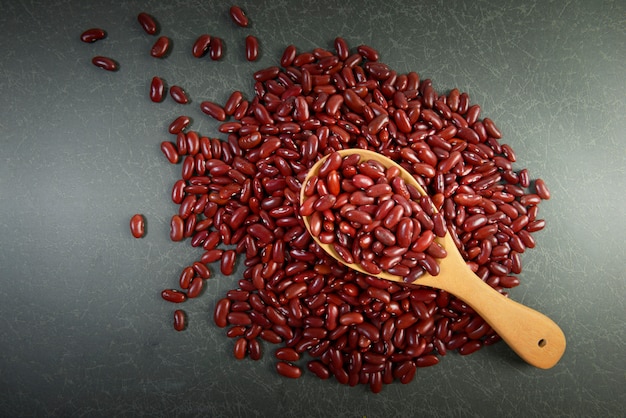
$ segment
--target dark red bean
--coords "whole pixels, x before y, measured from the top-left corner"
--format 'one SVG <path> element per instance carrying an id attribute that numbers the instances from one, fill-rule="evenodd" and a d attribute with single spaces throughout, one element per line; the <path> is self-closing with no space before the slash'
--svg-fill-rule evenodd
<path id="1" fill-rule="evenodd" d="M 239 360 L 244 359 L 248 349 L 248 340 L 245 338 L 241 337 L 239 338 L 238 338 L 233 348 L 234 357 Z"/>
<path id="2" fill-rule="evenodd" d="M 110 58 L 102 56 L 96 56 L 92 58 L 92 63 L 96 66 L 105 70 L 113 72 L 118 71 L 119 67 L 119 64 L 114 60 Z"/>
<path id="3" fill-rule="evenodd" d="M 173 99 L 178 103 L 183 104 L 187 104 L 189 101 L 187 94 L 181 87 L 175 85 L 170 87 L 169 91 L 172 98 Z"/>
<path id="4" fill-rule="evenodd" d="M 200 58 L 206 55 L 209 50 L 209 47 L 211 43 L 211 36 L 207 34 L 202 34 L 197 38 L 192 47 L 192 55 L 197 58 Z"/>
<path id="5" fill-rule="evenodd" d="M 214 314 L 214 322 L 218 327 L 223 328 L 228 325 L 228 315 L 230 311 L 231 304 L 231 300 L 227 298 L 221 298 L 217 303 L 215 307 Z"/>
<path id="6" fill-rule="evenodd" d="M 169 38 L 165 36 L 160 36 L 157 40 L 153 45 L 150 51 L 150 55 L 156 58 L 161 58 L 165 57 L 168 53 L 170 48 L 171 42 Z"/>
<path id="7" fill-rule="evenodd" d="M 294 362 L 299 360 L 300 359 L 300 355 L 297 351 L 292 348 L 288 347 L 282 347 L 284 348 L 280 348 L 275 351 L 275 357 L 279 360 L 285 361 L 288 362 Z"/>
<path id="8" fill-rule="evenodd" d="M 160 102 L 164 99 L 165 93 L 165 87 L 164 82 L 160 77 L 155 76 L 152 80 L 150 88 L 150 100 L 156 103 Z"/>
<path id="9" fill-rule="evenodd" d="M 195 277 L 191 282 L 187 294 L 188 298 L 194 298 L 198 296 L 201 292 L 203 288 L 204 284 L 204 280 L 200 277 Z"/>
<path id="10" fill-rule="evenodd" d="M 246 59 L 249 61 L 254 61 L 258 58 L 259 50 L 259 44 L 258 39 L 254 36 L 250 35 L 246 37 L 245 42 Z"/>
<path id="11" fill-rule="evenodd" d="M 223 42 L 221 38 L 216 37 L 212 37 L 210 42 L 209 49 L 209 55 L 212 61 L 213 60 L 219 60 L 222 58 L 223 52 Z"/>
<path id="12" fill-rule="evenodd" d="M 247 17 L 241 8 L 237 6 L 231 6 L 230 10 L 230 14 L 232 21 L 236 24 L 241 27 L 246 27 L 249 25 L 249 21 Z"/>
<path id="13" fill-rule="evenodd" d="M 223 253 L 221 260 L 220 267 L 222 274 L 227 275 L 231 275 L 234 269 L 236 259 L 235 257 L 236 255 L 234 250 L 228 250 Z"/>
<path id="14" fill-rule="evenodd" d="M 177 331 L 183 331 L 186 327 L 186 316 L 184 311 L 182 310 L 175 310 L 174 313 L 174 329 Z"/>
<path id="15" fill-rule="evenodd" d="M 131 234 L 136 238 L 142 238 L 145 233 L 145 220 L 142 214 L 136 214 L 131 217 L 130 222 L 130 226 Z"/>
<path id="16" fill-rule="evenodd" d="M 86 43 L 92 43 L 105 38 L 106 37 L 106 33 L 103 29 L 97 28 L 92 28 L 83 32 L 80 37 L 81 41 L 85 42 Z"/>
<path id="17" fill-rule="evenodd" d="M 283 361 L 279 361 L 276 365 L 276 369 L 279 374 L 285 377 L 290 378 L 297 378 L 301 377 L 302 372 L 300 368 L 290 363 Z"/>
<path id="18" fill-rule="evenodd" d="M 484 118 L 482 122 L 489 135 L 490 136 L 494 138 L 499 139 L 503 136 L 502 135 L 500 131 L 492 120 L 488 118 Z"/>
<path id="19" fill-rule="evenodd" d="M 549 190 L 543 179 L 536 179 L 534 183 L 536 193 L 538 194 L 541 199 L 546 200 L 550 199 L 551 195 Z"/>
<path id="20" fill-rule="evenodd" d="M 357 47 L 358 54 L 359 53 L 364 58 L 369 61 L 377 61 L 379 58 L 379 53 L 373 48 L 369 46 L 365 45 L 361 45 Z"/>
<path id="21" fill-rule="evenodd" d="M 174 303 L 180 303 L 184 302 L 187 298 L 188 297 L 184 293 L 174 289 L 166 289 L 161 292 L 161 295 L 164 300 Z"/>
<path id="22" fill-rule="evenodd" d="M 178 117 L 170 124 L 168 129 L 170 133 L 175 135 L 183 131 L 191 123 L 191 119 L 187 116 L 182 115 Z"/>
<path id="23" fill-rule="evenodd" d="M 155 20 L 152 16 L 144 12 L 140 12 L 137 17 L 139 23 L 146 33 L 150 35 L 156 35 L 158 28 L 157 24 Z"/>
<path id="24" fill-rule="evenodd" d="M 175 215 L 171 217 L 170 230 L 170 239 L 173 241 L 182 241 L 184 234 L 184 221 L 179 215 Z"/>
<path id="25" fill-rule="evenodd" d="M 219 105 L 213 102 L 207 101 L 203 101 L 200 105 L 202 112 L 210 116 L 219 121 L 224 121 L 226 118 L 226 113 L 224 109 Z"/>

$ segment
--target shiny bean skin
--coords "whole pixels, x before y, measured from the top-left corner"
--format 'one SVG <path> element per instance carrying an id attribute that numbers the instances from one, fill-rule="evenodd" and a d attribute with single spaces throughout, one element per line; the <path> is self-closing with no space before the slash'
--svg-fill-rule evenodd
<path id="1" fill-rule="evenodd" d="M 197 38 L 192 47 L 192 55 L 197 58 L 200 58 L 206 55 L 207 51 L 208 52 L 211 41 L 211 36 L 207 34 L 202 34 Z"/>
<path id="2" fill-rule="evenodd" d="M 184 221 L 179 215 L 175 215 L 171 217 L 170 228 L 170 239 L 173 241 L 182 241 L 184 234 Z"/>
<path id="3" fill-rule="evenodd" d="M 170 48 L 171 42 L 169 38 L 165 36 L 160 36 L 157 40 L 153 45 L 150 51 L 150 55 L 156 58 L 161 58 L 165 57 L 168 53 Z"/>
<path id="4" fill-rule="evenodd" d="M 186 104 L 190 101 L 189 100 L 187 93 L 179 86 L 174 85 L 170 87 L 169 91 L 171 96 L 173 100 L 180 104 Z"/>
<path id="5" fill-rule="evenodd" d="M 220 267 L 221 273 L 228 276 L 232 274 L 234 269 L 236 259 L 235 256 L 235 252 L 232 250 L 228 250 L 223 253 L 221 260 Z"/>
<path id="6" fill-rule="evenodd" d="M 139 23 L 145 32 L 150 35 L 154 35 L 157 33 L 158 29 L 157 23 L 153 17 L 147 13 L 141 11 L 137 17 Z"/>
<path id="7" fill-rule="evenodd" d="M 110 58 L 102 56 L 96 56 L 92 58 L 92 63 L 97 67 L 104 69 L 104 70 L 114 72 L 119 70 L 119 64 L 114 60 Z"/>
<path id="8" fill-rule="evenodd" d="M 210 42 L 209 49 L 209 55 L 212 61 L 213 60 L 219 60 L 222 58 L 223 52 L 223 42 L 221 38 L 216 37 L 212 37 Z"/>
<path id="9" fill-rule="evenodd" d="M 175 135 L 183 131 L 191 123 L 191 119 L 187 116 L 178 116 L 174 121 L 173 120 L 169 126 L 168 130 L 170 133 Z"/>
<path id="10" fill-rule="evenodd" d="M 302 372 L 300 368 L 288 362 L 282 361 L 276 362 L 276 369 L 279 374 L 285 377 L 295 379 L 301 377 Z"/>
<path id="11" fill-rule="evenodd" d="M 249 25 L 249 21 L 247 17 L 243 11 L 239 6 L 231 6 L 230 11 L 230 15 L 233 22 L 237 25 L 241 27 L 246 27 Z"/>
<path id="12" fill-rule="evenodd" d="M 183 331 L 186 327 L 186 316 L 184 311 L 182 310 L 175 310 L 174 313 L 174 329 L 177 331 Z"/>
<path id="13" fill-rule="evenodd" d="M 130 222 L 130 227 L 131 233 L 134 238 L 142 238 L 145 233 L 145 220 L 143 215 L 139 214 L 136 214 L 131 217 Z"/>
<path id="14" fill-rule="evenodd" d="M 169 302 L 176 303 L 180 303 L 184 302 L 187 298 L 186 294 L 177 290 L 173 289 L 167 289 L 162 291 L 161 295 L 163 299 Z"/>
<path id="15" fill-rule="evenodd" d="M 546 185 L 544 180 L 542 179 L 536 179 L 534 183 L 535 189 L 537 194 L 541 199 L 545 200 L 549 200 L 551 196 L 550 192 Z"/>
<path id="16" fill-rule="evenodd" d="M 106 33 L 103 29 L 97 28 L 92 28 L 83 32 L 80 37 L 81 41 L 87 43 L 93 43 L 97 41 L 105 38 L 107 34 Z"/>
<path id="17" fill-rule="evenodd" d="M 245 45 L 246 59 L 249 61 L 256 61 L 258 57 L 259 53 L 259 44 L 258 39 L 254 36 L 250 35 L 245 38 Z"/>
<path id="18" fill-rule="evenodd" d="M 155 76 L 152 80 L 150 87 L 150 98 L 152 102 L 158 103 L 164 100 L 165 94 L 165 85 L 163 80 L 159 77 Z"/>
<path id="19" fill-rule="evenodd" d="M 203 101 L 200 105 L 201 111 L 219 121 L 224 121 L 226 118 L 226 113 L 224 109 L 219 105 L 213 102 L 207 101 Z"/>

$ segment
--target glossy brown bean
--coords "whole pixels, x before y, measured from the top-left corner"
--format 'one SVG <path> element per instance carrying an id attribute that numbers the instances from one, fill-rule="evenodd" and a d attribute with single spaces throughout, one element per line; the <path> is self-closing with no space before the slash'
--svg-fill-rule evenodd
<path id="1" fill-rule="evenodd" d="M 249 24 L 249 20 L 242 9 L 238 6 L 231 6 L 230 10 L 229 8 L 229 13 L 232 20 L 235 24 L 241 27 L 247 27 Z"/>
<path id="2" fill-rule="evenodd" d="M 170 226 L 170 239 L 173 241 L 182 241 L 184 234 L 184 220 L 178 215 L 173 215 L 171 219 Z"/>
<path id="3" fill-rule="evenodd" d="M 223 41 L 221 38 L 213 36 L 211 39 L 209 47 L 209 55 L 212 61 L 213 60 L 219 60 L 222 58 L 223 54 Z"/>
<path id="4" fill-rule="evenodd" d="M 187 116 L 182 115 L 182 116 L 177 117 L 175 120 L 170 123 L 168 130 L 170 133 L 175 135 L 181 132 L 188 127 L 188 125 L 191 123 L 191 119 Z"/>
<path id="5" fill-rule="evenodd" d="M 197 58 L 200 58 L 206 55 L 209 50 L 209 48 L 211 41 L 211 36 L 207 34 L 202 34 L 197 38 L 192 47 L 192 55 Z"/>
<path id="6" fill-rule="evenodd" d="M 114 72 L 119 70 L 119 65 L 116 61 L 111 58 L 102 56 L 96 56 L 92 58 L 92 63 L 97 67 L 104 69 L 104 70 Z"/>
<path id="7" fill-rule="evenodd" d="M 165 94 L 165 85 L 163 80 L 159 77 L 156 76 L 152 78 L 150 89 L 150 98 L 152 102 L 158 103 L 164 100 Z"/>
<path id="8" fill-rule="evenodd" d="M 209 101 L 204 101 L 200 103 L 200 108 L 202 112 L 210 116 L 219 121 L 224 121 L 226 118 L 226 113 L 224 109 L 219 105 L 213 102 Z"/>
<path id="9" fill-rule="evenodd" d="M 149 14 L 145 12 L 140 12 L 137 17 L 139 23 L 145 32 L 150 35 L 155 35 L 158 30 L 158 26 L 155 19 Z"/>
<path id="10" fill-rule="evenodd" d="M 199 296 L 204 286 L 204 280 L 200 277 L 195 277 L 191 282 L 189 287 L 187 293 L 188 298 L 195 298 Z"/>
<path id="11" fill-rule="evenodd" d="M 534 183 L 535 189 L 536 192 L 539 197 L 544 200 L 549 200 L 551 196 L 551 194 L 544 180 L 542 179 L 536 179 Z"/>
<path id="12" fill-rule="evenodd" d="M 164 36 L 160 36 L 157 40 L 152 46 L 150 51 L 150 55 L 156 58 L 161 58 L 165 57 L 168 53 L 170 48 L 171 42 L 170 38 Z"/>
<path id="13" fill-rule="evenodd" d="M 174 320 L 173 325 L 175 330 L 178 331 L 183 331 L 186 327 L 186 316 L 184 311 L 182 310 L 175 310 L 174 313 Z"/>
<path id="14" fill-rule="evenodd" d="M 106 33 L 103 29 L 99 28 L 92 28 L 83 32 L 80 37 L 81 41 L 87 43 L 93 43 L 97 41 L 105 38 L 107 34 Z"/>
<path id="15" fill-rule="evenodd" d="M 301 377 L 302 372 L 300 368 L 288 362 L 282 361 L 276 362 L 276 369 L 279 374 L 285 377 L 289 378 L 293 378 L 293 379 Z"/>
<path id="16" fill-rule="evenodd" d="M 180 303 L 184 302 L 187 298 L 186 294 L 180 291 L 173 289 L 166 289 L 161 292 L 161 294 L 162 298 L 167 301 L 169 302 L 176 303 Z"/>
<path id="17" fill-rule="evenodd" d="M 214 322 L 218 327 L 223 328 L 227 326 L 229 322 L 228 321 L 228 315 L 230 311 L 231 304 L 231 300 L 227 298 L 221 298 L 217 303 L 214 310 Z"/>
<path id="18" fill-rule="evenodd" d="M 223 253 L 221 260 L 220 267 L 220 271 L 225 275 L 231 275 L 234 269 L 236 258 L 236 254 L 234 250 L 228 250 Z"/>
<path id="19" fill-rule="evenodd" d="M 170 87 L 169 91 L 171 96 L 173 100 L 180 104 L 185 104 L 189 103 L 189 99 L 187 94 L 184 89 L 179 86 L 175 85 L 174 85 Z"/>
<path id="20" fill-rule="evenodd" d="M 245 38 L 245 47 L 246 59 L 249 61 L 256 61 L 258 57 L 259 53 L 259 44 L 258 39 L 254 36 L 250 35 Z"/>
<path id="21" fill-rule="evenodd" d="M 136 238 L 142 238 L 145 233 L 145 217 L 141 214 L 136 214 L 131 217 L 130 222 L 130 226 L 131 234 Z"/>

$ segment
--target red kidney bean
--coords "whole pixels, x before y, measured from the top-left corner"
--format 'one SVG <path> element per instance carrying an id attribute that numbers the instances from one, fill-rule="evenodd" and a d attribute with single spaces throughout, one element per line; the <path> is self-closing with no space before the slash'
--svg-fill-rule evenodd
<path id="1" fill-rule="evenodd" d="M 92 28 L 83 32 L 80 37 L 81 41 L 85 42 L 86 43 L 92 43 L 105 38 L 106 37 L 106 33 L 103 29 L 97 28 Z"/>
<path id="2" fill-rule="evenodd" d="M 210 116 L 219 121 L 224 121 L 226 118 L 226 112 L 222 107 L 215 103 L 208 101 L 203 101 L 200 106 L 202 112 Z"/>
<path id="3" fill-rule="evenodd" d="M 232 21 L 236 24 L 241 27 L 246 27 L 249 25 L 249 21 L 247 17 L 243 11 L 239 6 L 231 6 L 230 10 L 230 14 Z"/>
<path id="4" fill-rule="evenodd" d="M 175 85 L 170 87 L 169 91 L 172 98 L 173 99 L 178 103 L 183 104 L 187 104 L 189 101 L 187 94 L 181 87 Z"/>
<path id="5" fill-rule="evenodd" d="M 210 42 L 209 49 L 209 55 L 212 61 L 213 60 L 219 60 L 222 58 L 223 52 L 223 42 L 221 38 L 216 37 L 212 37 Z"/>
<path id="6" fill-rule="evenodd" d="M 233 272 L 235 264 L 236 259 L 235 258 L 235 252 L 232 250 L 228 250 L 223 253 L 221 260 L 220 269 L 223 275 L 229 275 Z"/>
<path id="7" fill-rule="evenodd" d="M 164 300 L 174 303 L 179 303 L 184 302 L 187 298 L 186 294 L 177 290 L 173 289 L 167 289 L 162 291 L 161 295 Z"/>
<path id="8" fill-rule="evenodd" d="M 191 282 L 187 294 L 188 298 L 194 298 L 198 296 L 201 292 L 203 288 L 204 284 L 204 280 L 200 277 L 195 277 Z"/>
<path id="9" fill-rule="evenodd" d="M 96 56 L 92 58 L 92 63 L 96 66 L 105 70 L 113 72 L 118 71 L 119 67 L 119 64 L 114 60 L 110 58 L 102 56 Z"/>
<path id="10" fill-rule="evenodd" d="M 217 303 L 214 312 L 214 322 L 218 327 L 223 328 L 228 325 L 228 315 L 230 310 L 231 304 L 231 300 L 227 298 L 221 298 Z"/>
<path id="11" fill-rule="evenodd" d="M 211 41 L 211 36 L 207 34 L 202 34 L 197 38 L 192 47 L 192 55 L 197 58 L 200 58 L 206 55 L 207 51 L 208 52 Z"/>
<path id="12" fill-rule="evenodd" d="M 156 35 L 158 28 L 157 24 L 155 20 L 152 16 L 144 12 L 140 12 L 137 17 L 139 23 L 146 33 L 150 35 Z"/>
<path id="13" fill-rule="evenodd" d="M 150 97 L 151 101 L 157 103 L 162 101 L 164 97 L 165 93 L 165 87 L 164 82 L 160 77 L 155 76 L 152 80 L 150 88 Z"/>
<path id="14" fill-rule="evenodd" d="M 187 116 L 178 116 L 174 121 L 173 120 L 169 126 L 168 130 L 170 133 L 175 135 L 181 132 L 191 123 L 191 119 Z"/>
<path id="15" fill-rule="evenodd" d="M 536 179 L 534 183 L 535 189 L 537 194 L 541 199 L 546 200 L 550 199 L 551 195 L 549 190 L 546 185 L 544 180 L 542 179 Z"/>
<path id="16" fill-rule="evenodd" d="M 361 45 L 357 47 L 358 54 L 359 53 L 364 58 L 369 61 L 377 61 L 379 58 L 379 53 L 373 48 L 369 46 L 365 45 Z"/>
<path id="17" fill-rule="evenodd" d="M 192 266 L 189 266 L 182 270 L 180 277 L 179 278 L 179 284 L 182 289 L 188 289 L 190 284 L 192 280 L 195 276 L 195 271 Z"/>
<path id="18" fill-rule="evenodd" d="M 279 374 L 285 377 L 290 378 L 297 378 L 301 377 L 302 372 L 300 368 L 290 363 L 284 361 L 280 361 L 276 363 L 276 369 Z"/>
<path id="19" fill-rule="evenodd" d="M 246 59 L 249 61 L 254 61 L 258 58 L 259 50 L 259 46 L 258 39 L 254 36 L 250 35 L 246 37 L 245 43 Z"/>
<path id="20" fill-rule="evenodd" d="M 248 349 L 248 341 L 246 338 L 240 337 L 242 338 L 238 338 L 233 348 L 234 356 L 234 357 L 239 360 L 244 359 Z"/>
<path id="21" fill-rule="evenodd" d="M 170 230 L 170 237 L 172 241 L 182 241 L 184 234 L 184 221 L 179 215 L 175 215 L 171 217 Z"/>
<path id="22" fill-rule="evenodd" d="M 131 234 L 136 238 L 142 238 L 145 233 L 145 220 L 142 214 L 136 214 L 131 217 L 130 222 L 130 226 Z"/>
<path id="23" fill-rule="evenodd" d="M 186 327 L 186 316 L 184 311 L 182 310 L 175 310 L 174 313 L 174 329 L 177 331 L 183 331 Z"/>
<path id="24" fill-rule="evenodd" d="M 170 48 L 171 40 L 165 36 L 160 36 L 157 40 L 153 45 L 150 51 L 150 55 L 156 58 L 161 58 L 165 57 L 168 53 Z"/>

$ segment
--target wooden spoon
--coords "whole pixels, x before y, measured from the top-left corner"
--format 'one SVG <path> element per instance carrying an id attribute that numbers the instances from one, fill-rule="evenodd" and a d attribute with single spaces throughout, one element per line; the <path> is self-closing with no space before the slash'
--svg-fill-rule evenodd
<path id="1" fill-rule="evenodd" d="M 457 248 L 449 233 L 445 237 L 437 239 L 447 252 L 447 256 L 439 261 L 440 273 L 436 277 L 424 273 L 414 284 L 440 289 L 455 295 L 476 311 L 519 356 L 533 366 L 544 369 L 552 368 L 563 355 L 566 345 L 564 333 L 550 318 L 526 306 L 507 298 L 488 285 L 469 268 Z M 405 182 L 417 188 L 422 195 L 426 193 L 413 176 L 392 160 L 375 152 L 359 149 L 339 150 L 340 155 L 360 154 L 362 160 L 375 160 L 388 168 L 392 166 L 398 167 Z M 368 274 L 360 265 L 345 263 L 331 245 L 322 243 L 313 235 L 318 245 L 339 262 L 361 273 Z M 318 161 L 309 171 L 302 185 L 305 186 L 311 177 L 318 174 L 320 166 L 326 161 L 327 156 Z M 401 277 L 384 272 L 374 275 L 380 278 L 406 284 Z M 304 222 L 310 233 L 309 217 L 303 216 Z M 301 202 L 305 201 L 304 188 L 303 186 L 300 197 Z"/>

